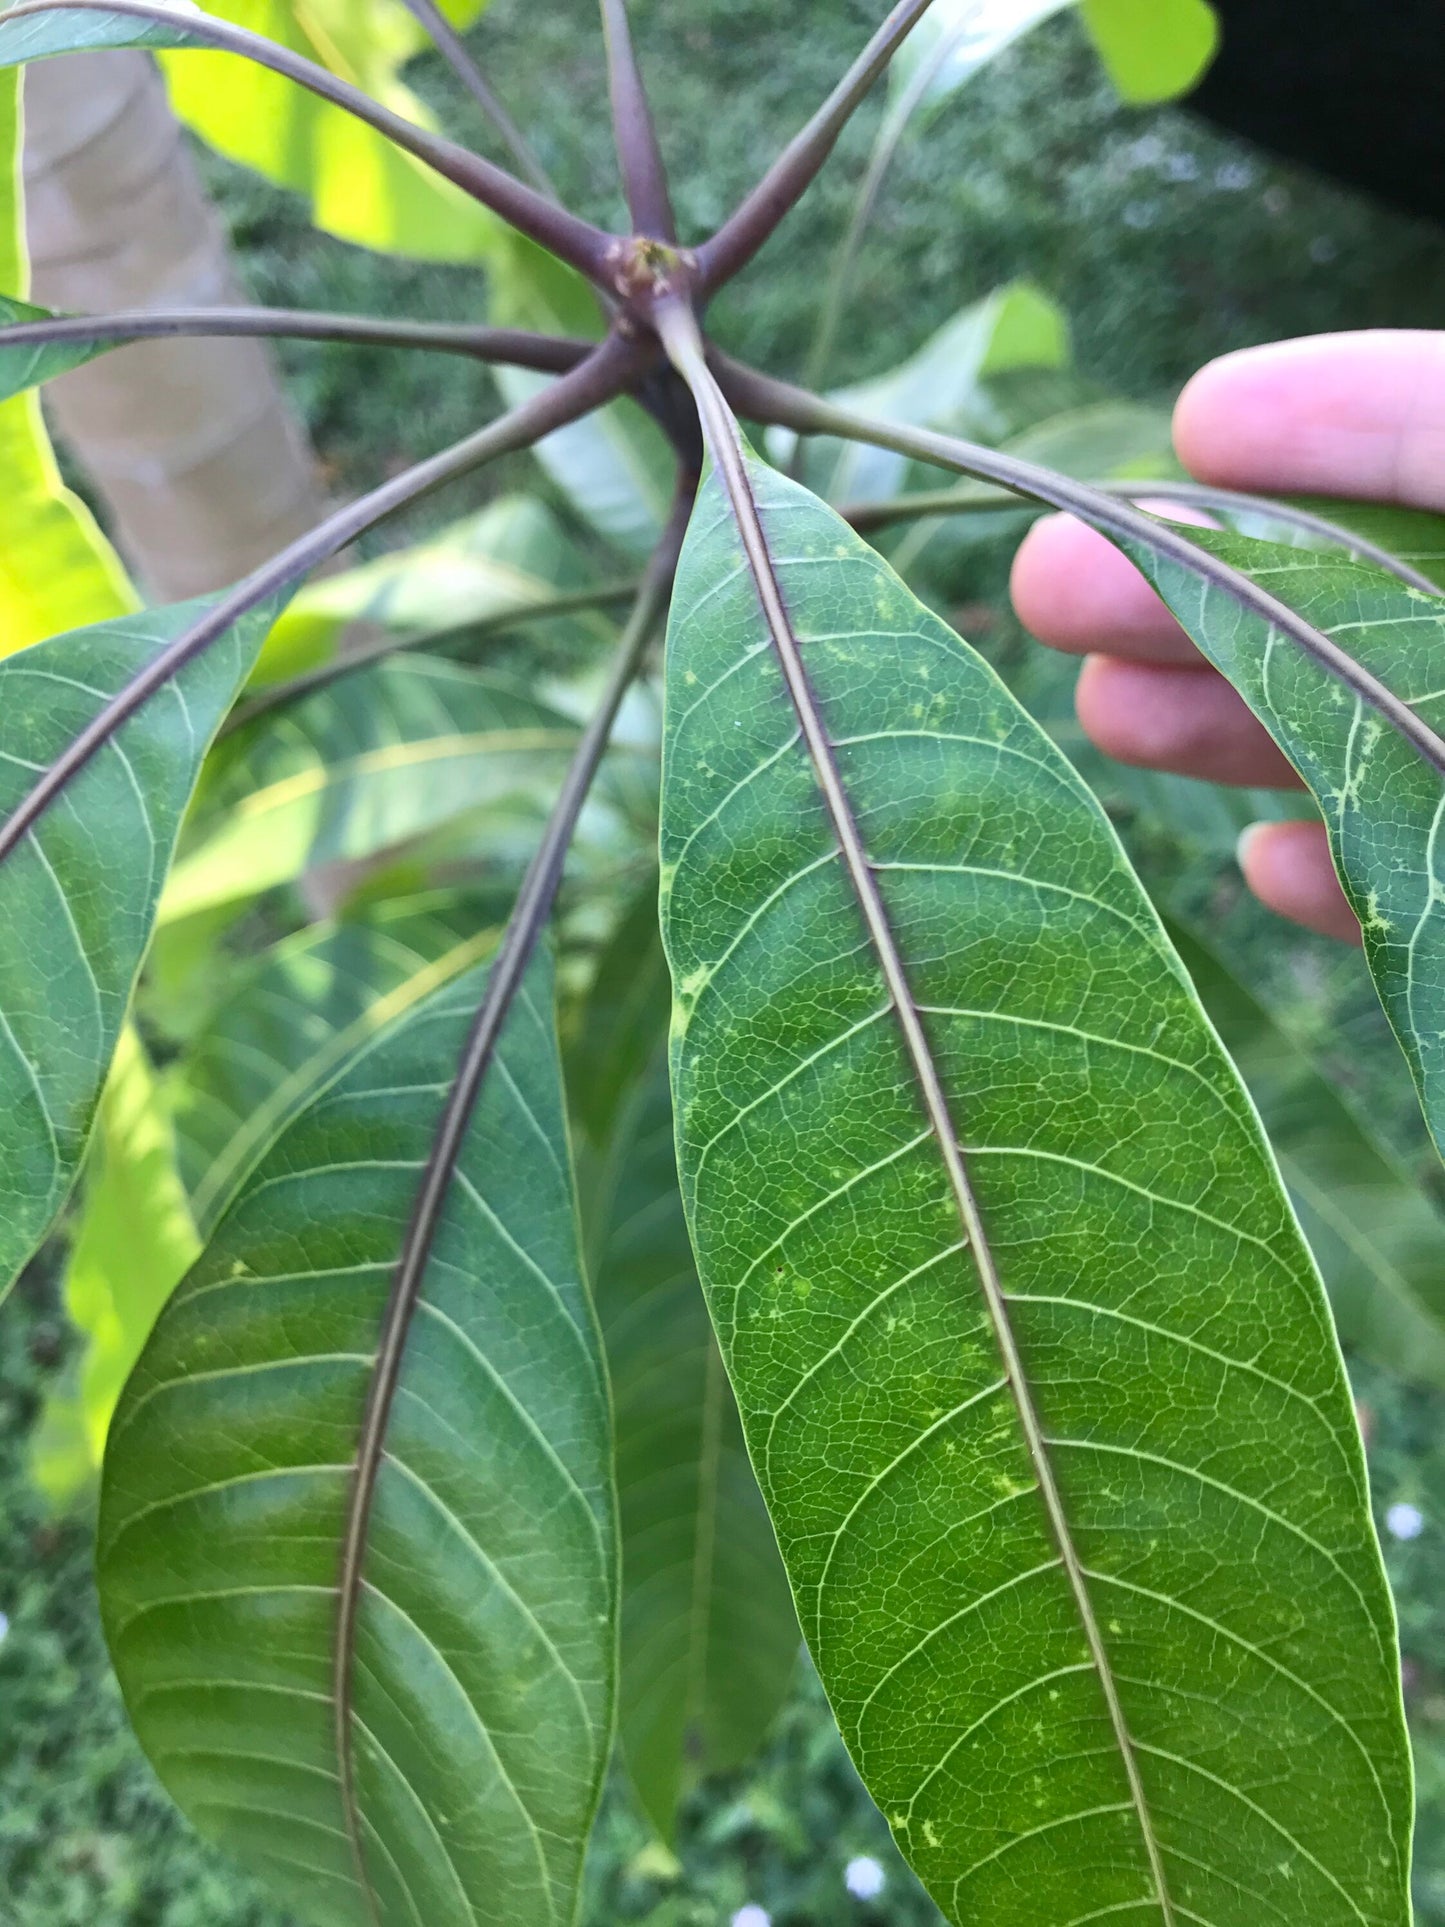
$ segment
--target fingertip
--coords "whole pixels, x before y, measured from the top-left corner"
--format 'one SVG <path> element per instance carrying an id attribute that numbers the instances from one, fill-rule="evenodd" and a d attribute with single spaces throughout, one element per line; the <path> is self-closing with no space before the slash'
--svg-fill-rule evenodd
<path id="1" fill-rule="evenodd" d="M 1135 566 L 1102 536 L 1073 517 L 1054 514 L 1034 524 L 1017 551 L 1011 571 L 1011 594 L 1020 621 L 1041 641 L 1066 653 L 1085 654 L 1104 649 L 1120 655 L 1152 660 L 1193 660 L 1195 648 Z"/>
<path id="2" fill-rule="evenodd" d="M 1250 890 L 1267 908 L 1315 932 L 1358 945 L 1361 941 L 1360 927 L 1340 885 L 1333 865 L 1326 828 L 1318 821 L 1258 822 L 1242 832 L 1236 856 Z"/>

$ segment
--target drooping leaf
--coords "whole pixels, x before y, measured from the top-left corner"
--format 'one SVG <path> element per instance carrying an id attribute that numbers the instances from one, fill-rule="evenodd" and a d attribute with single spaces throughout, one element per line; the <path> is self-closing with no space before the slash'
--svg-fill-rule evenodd
<path id="1" fill-rule="evenodd" d="M 977 411 L 986 406 L 981 384 L 990 376 L 1021 368 L 1059 368 L 1068 362 L 1070 351 L 1066 319 L 1054 303 L 1031 283 L 1020 281 L 1006 285 L 953 317 L 907 360 L 877 378 L 837 391 L 831 398 L 841 406 L 882 419 L 918 427 L 978 427 Z M 810 486 L 833 502 L 886 498 L 900 491 L 909 465 L 904 457 L 860 443 L 815 437 L 806 447 L 804 468 Z M 771 431 L 768 444 L 779 460 L 787 460 L 795 440 L 786 430 Z"/>
<path id="2" fill-rule="evenodd" d="M 1233 682 L 1300 772 L 1322 809 L 1344 890 L 1362 923 L 1366 955 L 1387 1014 L 1411 1066 L 1436 1145 L 1445 1146 L 1445 852 L 1439 830 L 1445 819 L 1445 777 L 1377 711 L 1293 643 L 1221 590 L 1133 541 L 1125 546 L 1203 652 Z M 1336 555 L 1284 547 L 1202 529 L 1189 538 L 1238 569 L 1331 638 L 1438 733 L 1445 725 L 1445 692 L 1439 668 L 1445 656 L 1445 599 L 1408 587 L 1376 568 Z"/>
<path id="3" fill-rule="evenodd" d="M 0 864 L 0 1293 L 8 1286 L 55 1219 L 76 1175 L 150 934 L 177 836 L 208 745 L 253 662 L 275 609 L 275 601 L 243 618 L 137 710 L 76 774 Z M 147 611 L 61 636 L 0 661 L 0 825 L 8 821 L 47 770 L 118 692 L 211 604 L 204 601 Z"/>
<path id="4" fill-rule="evenodd" d="M 1189 91 L 1199 82 L 1218 49 L 1220 30 L 1218 16 L 1207 0 L 1081 0 L 1082 20 L 1114 84 L 1126 101 L 1141 104 L 1170 99 Z"/>
<path id="5" fill-rule="evenodd" d="M 119 563 L 83 504 L 61 481 L 35 396 L 9 386 L 5 357 L 0 354 L 0 436 L 0 483 L 5 508 L 0 520 L 0 657 L 66 629 L 101 620 L 135 605 Z M 0 289 L 9 299 L 0 300 L 0 319 L 27 306 L 17 298 L 28 282 L 19 182 L 20 142 L 18 77 L 0 72 Z"/>
<path id="6" fill-rule="evenodd" d="M 1445 1220 L 1337 1090 L 1311 1062 L 1297 1038 L 1288 1035 L 1220 956 L 1175 922 L 1169 933 L 1258 1107 L 1299 1218 L 1324 1276 L 1341 1341 L 1409 1380 L 1445 1386 L 1445 1277 L 1441 1265 Z"/>
<path id="7" fill-rule="evenodd" d="M 16 346 L 0 341 L 0 402 L 7 401 L 91 359 L 111 345 L 107 342 L 58 342 L 40 345 Z M 53 319 L 51 311 L 0 293 L 0 328 Z"/>
<path id="8" fill-rule="evenodd" d="M 469 811 L 547 792 L 556 782 L 559 761 L 576 743 L 572 720 L 537 700 L 512 678 L 437 658 L 412 656 L 378 663 L 236 733 L 221 743 L 164 898 L 160 916 L 169 922 L 270 889 L 322 864 L 358 862 L 426 833 Z"/>
<path id="9" fill-rule="evenodd" d="M 583 1182 L 584 1226 L 613 1389 L 623 1569 L 619 1695 L 620 1730 L 628 1768 L 644 1806 L 665 1839 L 672 1840 L 678 1799 L 702 1775 L 740 1766 L 754 1753 L 785 1698 L 802 1642 L 772 1529 L 745 1451 L 738 1416 L 697 1281 L 677 1180 L 666 1057 L 667 975 L 659 941 L 655 891 L 642 898 L 603 958 L 575 1058 L 577 1107 L 588 1124 L 590 1182 Z"/>
<path id="10" fill-rule="evenodd" d="M 175 1069 L 176 1123 L 182 1177 L 198 1224 L 207 1236 L 236 1192 L 291 1118 L 307 1105 L 362 1045 L 442 986 L 476 965 L 495 945 L 503 905 L 460 894 L 423 907 L 403 901 L 379 906 L 364 918 L 310 927 L 253 960 L 249 970 L 228 984 L 224 996 Z"/>
<path id="11" fill-rule="evenodd" d="M 1369 1517 L 1362 1456 L 1325 1299 L 1250 1106 L 1100 809 L 1063 758 L 990 673 L 834 515 L 739 451 L 730 506 L 715 478 L 705 486 L 683 559 L 669 640 L 663 822 L 664 930 L 675 987 L 673 1073 L 683 1190 L 709 1302 L 814 1656 L 853 1755 L 909 1858 L 953 1921 L 1017 1927 L 1104 1917 L 1254 1927 L 1263 1919 L 1405 1927 L 1411 1794 L 1392 1617 Z M 737 516 L 757 515 L 746 554 Z"/>
<path id="12" fill-rule="evenodd" d="M 96 1135 L 84 1181 L 85 1193 L 65 1280 L 65 1308 L 85 1343 L 76 1383 L 60 1391 L 59 1405 L 75 1401 L 81 1437 L 64 1456 L 42 1449 L 35 1462 L 39 1482 L 52 1501 L 64 1503 L 98 1473 L 110 1420 L 123 1387 L 164 1303 L 198 1254 L 200 1245 L 177 1168 L 174 1133 L 157 1078 L 135 1029 L 128 1025 L 122 1033 L 101 1102 Z M 65 1434 L 55 1400 L 41 1420 L 42 1440 Z"/>
<path id="13" fill-rule="evenodd" d="M 452 1070 L 482 984 L 472 971 L 367 1041 L 295 1117 L 248 1178 L 201 1259 L 163 1313 L 113 1422 L 103 1482 L 98 1565 L 107 1638 L 136 1731 L 166 1785 L 202 1832 L 256 1868 L 302 1920 L 354 1927 L 481 1921 L 544 1927 L 573 1919 L 582 1854 L 610 1741 L 616 1568 L 607 1397 L 599 1344 L 579 1265 L 548 967 L 535 965 L 508 1018 L 458 1161 L 412 1317 L 360 1534 L 355 1594 L 339 1585 L 359 1451 L 395 1267 Z M 343 1596 L 354 1598 L 353 1639 L 338 1653 Z"/>

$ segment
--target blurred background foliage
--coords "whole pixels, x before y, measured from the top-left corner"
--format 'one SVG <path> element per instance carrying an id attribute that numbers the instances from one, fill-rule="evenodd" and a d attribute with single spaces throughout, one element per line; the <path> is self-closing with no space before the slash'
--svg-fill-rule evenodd
<path id="1" fill-rule="evenodd" d="M 1343 327 L 1438 324 L 1445 307 L 1445 233 L 1222 136 L 1182 110 L 1123 105 L 1072 15 L 1047 21 L 902 145 L 862 248 L 829 379 L 860 382 L 895 367 L 966 307 L 1024 280 L 1012 310 L 1035 345 L 1030 371 L 991 366 L 996 428 L 1046 413 L 1036 390 L 1052 381 L 1069 404 L 1114 398 L 1157 409 L 1201 360 L 1252 341 Z M 8 1310 L 0 1398 L 0 1920 L 47 1927 L 283 1927 L 282 1917 L 192 1835 L 156 1785 L 128 1730 L 98 1632 L 85 1512 L 52 1510 L 32 1478 L 37 1425 L 77 1363 L 55 1263 L 34 1267 Z M 922 1927 L 936 1920 L 851 1771 L 814 1681 L 805 1671 L 757 1762 L 696 1791 L 685 1805 L 675 1853 L 658 1844 L 619 1780 L 608 1795 L 591 1859 L 588 1925 Z M 874 0 L 635 0 L 633 12 L 686 234 L 714 225 L 841 70 L 878 14 Z M 1230 860 L 1235 817 L 1196 800 L 1175 811 L 1098 766 L 1090 770 L 1151 877 L 1195 916 L 1407 1167 L 1427 1172 L 1416 1110 L 1358 958 L 1274 924 L 1243 896 Z M 1417 1900 L 1425 1927 L 1445 1927 L 1445 1397 L 1351 1357 L 1400 1622 L 1422 1805 Z M 288 343 L 278 350 L 286 383 L 336 496 L 351 494 L 462 433 L 500 405 L 492 375 L 468 362 Z M 313 229 L 307 197 L 205 150 L 201 161 L 253 298 L 269 304 L 475 321 L 488 305 L 477 267 L 380 257 Z M 622 225 L 592 0 L 493 0 L 474 45 L 563 196 L 592 218 Z M 729 348 L 787 374 L 807 361 L 817 304 L 884 109 L 874 101 L 805 206 L 715 311 L 714 330 Z M 1067 669 L 1027 644 L 1008 613 L 1004 580 L 1017 518 L 914 546 L 921 586 L 1056 726 L 1071 750 Z M 517 457 L 368 539 L 371 557 L 436 530 L 537 480 L 536 464 Z M 474 110 L 439 65 L 402 38 L 381 80 L 410 90 L 438 122 L 488 142 Z M 543 482 L 569 568 L 615 576 L 619 564 L 555 485 Z M 511 649 L 514 663 L 555 670 L 582 658 L 588 633 L 563 627 Z M 453 231 L 448 250 L 497 262 L 495 233 Z M 239 124 L 230 151 L 265 165 L 256 124 Z M 241 2 L 220 9 L 266 30 L 273 7 Z M 1114 418 L 1143 445 L 1158 417 L 1138 411 Z M 186 960 L 171 961 L 183 1007 Z"/>

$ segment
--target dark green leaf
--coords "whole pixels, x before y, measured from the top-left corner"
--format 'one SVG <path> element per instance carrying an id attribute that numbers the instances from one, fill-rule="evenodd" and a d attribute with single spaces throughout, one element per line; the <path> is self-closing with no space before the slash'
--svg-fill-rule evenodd
<path id="1" fill-rule="evenodd" d="M 0 335 L 0 401 L 6 400 L 86 362 L 116 344 L 112 339 L 93 342 L 67 342 L 22 346 L 8 345 Z M 50 311 L 0 294 L 0 330 L 24 322 L 52 319 Z"/>
<path id="2" fill-rule="evenodd" d="M 577 1054 L 578 1108 L 595 1128 L 583 1217 L 614 1395 L 623 1567 L 619 1725 L 631 1776 L 644 1805 L 664 1837 L 672 1838 L 678 1797 L 701 1775 L 742 1765 L 755 1751 L 781 1705 L 796 1667 L 802 1639 L 771 1526 L 747 1457 L 737 1413 L 695 1273 L 676 1172 L 666 1056 L 667 974 L 658 937 L 655 889 L 642 898 L 604 956 Z"/>
<path id="3" fill-rule="evenodd" d="M 348 1689 L 337 1720 L 339 1573 L 357 1448 L 393 1275 L 450 1077 L 483 983 L 476 970 L 368 1041 L 294 1118 L 248 1178 L 204 1254 L 162 1316 L 119 1407 L 107 1453 L 97 1554 L 107 1636 L 134 1725 L 165 1783 L 201 1831 L 259 1869 L 302 1920 L 355 1927 L 417 1927 L 487 1920 L 539 1927 L 569 1921 L 611 1731 L 615 1556 L 607 1395 L 595 1325 L 580 1277 L 548 968 L 535 965 L 506 1022 L 462 1151 L 405 1344 L 366 1531 Z M 347 1736 L 354 1773 L 349 1792 L 337 1727 Z"/>
<path id="4" fill-rule="evenodd" d="M 1411 1794 L 1392 1615 L 1369 1516 L 1362 1454 L 1325 1299 L 1249 1104 L 1101 811 L 1062 757 L 991 674 L 834 515 L 769 471 L 748 463 L 736 499 L 758 503 L 752 573 L 718 481 L 705 487 L 682 563 L 669 647 L 664 803 L 664 928 L 677 998 L 672 1057 L 683 1187 L 708 1298 L 815 1659 L 859 1768 L 911 1860 L 954 1921 L 1012 1927 L 1093 1920 L 1405 1927 Z M 808 693 L 783 676 L 797 637 Z"/>
<path id="5" fill-rule="evenodd" d="M 1445 1145 L 1445 851 L 1439 836 L 1445 812 L 1443 777 L 1366 702 L 1230 595 L 1135 542 L 1125 545 L 1203 652 L 1234 683 L 1307 782 L 1323 812 L 1340 878 L 1363 927 L 1366 954 L 1387 1014 L 1409 1061 L 1436 1145 Z M 1335 642 L 1438 732 L 1445 726 L 1445 601 L 1341 555 L 1302 551 L 1201 529 L 1190 537 L 1282 601 Z"/>
<path id="6" fill-rule="evenodd" d="M 4 1291 L 51 1225 L 74 1180 L 151 930 L 181 822 L 210 741 L 249 670 L 276 609 L 274 603 L 245 617 L 145 703 L 85 765 L 0 865 L 0 1291 Z M 118 692 L 211 605 L 201 602 L 159 609 L 73 632 L 0 661 L 0 824 L 12 816 L 48 768 Z"/>

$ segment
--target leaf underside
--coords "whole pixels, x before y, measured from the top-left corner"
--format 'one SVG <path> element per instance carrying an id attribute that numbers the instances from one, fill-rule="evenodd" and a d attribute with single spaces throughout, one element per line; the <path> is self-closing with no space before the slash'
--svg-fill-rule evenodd
<path id="1" fill-rule="evenodd" d="M 703 1775 L 737 1768 L 752 1756 L 782 1704 L 796 1670 L 802 1640 L 774 1535 L 746 1454 L 736 1411 L 696 1275 L 676 1174 L 666 1054 L 667 976 L 658 936 L 654 892 L 622 924 L 599 969 L 578 1057 L 578 1104 L 596 1142 L 595 1167 L 583 1191 L 592 1276 L 613 1390 L 623 1569 L 619 1697 L 620 1732 L 630 1776 L 644 1806 L 665 1839 L 673 1836 L 678 1799 Z"/>
<path id="2" fill-rule="evenodd" d="M 107 1637 L 135 1728 L 167 1786 L 202 1832 L 258 1869 L 302 1919 L 327 1927 L 426 1927 L 459 1921 L 534 1926 L 569 1921 L 610 1734 L 616 1567 L 607 1397 L 596 1331 L 580 1275 L 548 965 L 535 964 L 506 1023 L 464 1146 L 408 1335 L 364 1543 L 349 1709 L 360 1847 L 372 1905 L 359 1885 L 337 1757 L 334 1679 L 340 1549 L 362 1416 L 393 1271 L 450 1076 L 483 981 L 475 971 L 445 987 L 361 1049 L 290 1123 L 249 1177 L 153 1334 L 114 1421 L 103 1483 L 98 1564 Z"/>
<path id="3" fill-rule="evenodd" d="M 1372 709 L 1265 622 L 1184 570 L 1131 544 L 1128 549 L 1205 655 L 1230 679 L 1297 768 L 1321 807 L 1344 890 L 1361 921 L 1367 957 L 1382 1003 L 1408 1060 L 1435 1143 L 1445 1148 L 1445 780 Z M 1190 538 L 1255 581 L 1337 642 L 1438 733 L 1445 732 L 1445 599 L 1405 585 L 1372 566 L 1347 559 L 1200 529 Z"/>
<path id="4" fill-rule="evenodd" d="M 677 997 L 672 1053 L 681 1181 L 708 1299 L 811 1648 L 849 1747 L 906 1853 L 952 1921 L 1018 1927 L 1109 1919 L 1256 1927 L 1261 1920 L 1401 1927 L 1406 1920 L 1411 1791 L 1390 1604 L 1368 1515 L 1362 1455 L 1326 1304 L 1249 1104 L 1100 809 L 1062 757 L 980 661 L 829 510 L 769 470 L 747 465 L 763 534 L 968 1169 L 1023 1371 L 1015 1396 L 915 1075 L 718 479 L 706 484 L 683 558 L 669 639 L 663 804 L 664 932 Z M 1061 1513 L 1054 1530 L 1021 1426 L 1033 1411 Z M 1135 1797 L 1105 1693 L 1106 1673 L 1138 1776 Z"/>
<path id="5" fill-rule="evenodd" d="M 0 866 L 0 1293 L 6 1289 L 53 1222 L 73 1182 L 152 927 L 164 877 L 208 745 L 250 669 L 275 605 L 252 612 L 142 705 L 48 807 Z M 8 819 L 59 755 L 122 688 L 209 606 L 200 602 L 147 611 L 60 636 L 0 661 L 0 823 Z"/>

